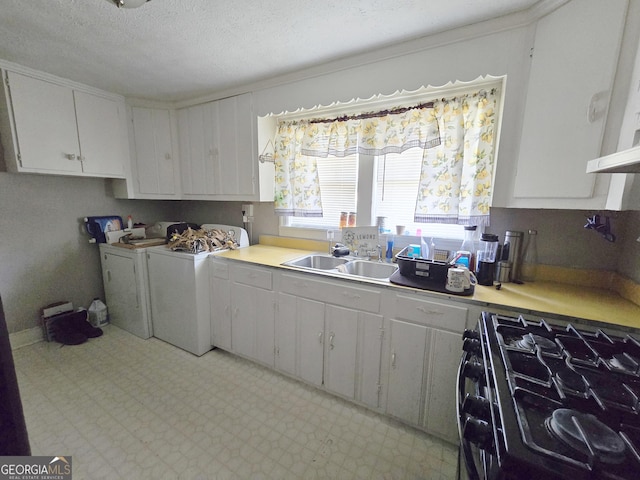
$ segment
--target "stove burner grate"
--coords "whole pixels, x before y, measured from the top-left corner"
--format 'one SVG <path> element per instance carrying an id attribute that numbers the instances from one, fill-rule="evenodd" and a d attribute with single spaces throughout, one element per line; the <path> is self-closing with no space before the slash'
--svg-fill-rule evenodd
<path id="1" fill-rule="evenodd" d="M 618 464 L 624 462 L 626 457 L 625 453 L 626 445 L 623 439 L 613 430 L 592 415 L 569 409 L 556 409 L 545 423 L 550 433 L 566 444 L 591 458 L 606 464 Z"/>
<path id="2" fill-rule="evenodd" d="M 536 334 L 529 333 L 524 335 L 518 340 L 515 341 L 515 346 L 534 352 L 536 347 L 544 353 L 558 353 L 559 349 L 558 345 L 553 340 Z"/>

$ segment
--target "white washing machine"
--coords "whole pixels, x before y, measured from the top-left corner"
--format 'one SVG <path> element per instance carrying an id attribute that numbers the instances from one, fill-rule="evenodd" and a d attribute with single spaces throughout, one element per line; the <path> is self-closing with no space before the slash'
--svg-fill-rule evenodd
<path id="1" fill-rule="evenodd" d="M 194 354 L 199 356 L 211 350 L 210 282 L 207 258 L 215 253 L 192 254 L 178 251 L 172 251 L 166 246 L 146 248 L 147 265 L 149 277 L 149 293 L 152 315 L 153 335 L 158 338 Z M 249 246 L 249 240 L 246 230 L 235 226 L 212 224 L 203 224 L 202 229 L 220 229 L 226 231 L 233 230 L 241 248 Z"/>
<path id="2" fill-rule="evenodd" d="M 111 323 L 145 340 L 153 335 L 148 285 L 148 276 L 146 251 L 150 247 L 130 249 L 112 244 L 103 243 L 99 244 L 105 295 Z"/>

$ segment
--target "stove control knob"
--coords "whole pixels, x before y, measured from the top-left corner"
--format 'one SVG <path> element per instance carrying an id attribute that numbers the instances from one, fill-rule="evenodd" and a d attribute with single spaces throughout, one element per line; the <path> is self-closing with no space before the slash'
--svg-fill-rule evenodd
<path id="1" fill-rule="evenodd" d="M 463 437 L 467 440 L 477 445 L 480 449 L 487 450 L 492 444 L 492 428 L 488 422 L 472 417 L 468 417 L 465 421 L 463 429 Z"/>
<path id="2" fill-rule="evenodd" d="M 469 338 L 473 339 L 478 340 L 480 339 L 480 335 L 478 331 L 476 330 L 465 329 L 462 336 L 463 340 Z"/>
<path id="3" fill-rule="evenodd" d="M 491 411 L 490 402 L 486 398 L 470 394 L 467 394 L 463 400 L 462 411 L 474 417 L 486 422 L 491 422 Z"/>
<path id="4" fill-rule="evenodd" d="M 471 353 L 477 355 L 481 355 L 481 344 L 480 340 L 471 338 L 465 338 L 463 342 L 463 351 Z"/>
<path id="5" fill-rule="evenodd" d="M 473 380 L 477 380 L 484 377 L 485 373 L 484 367 L 483 363 L 477 360 L 473 359 L 465 362 L 462 369 L 462 374 L 465 378 L 469 378 Z"/>

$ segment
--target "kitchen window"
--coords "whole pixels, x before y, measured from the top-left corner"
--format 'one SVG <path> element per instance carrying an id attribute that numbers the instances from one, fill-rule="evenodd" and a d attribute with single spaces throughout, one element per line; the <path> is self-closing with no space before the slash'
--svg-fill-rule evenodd
<path id="1" fill-rule="evenodd" d="M 376 217 L 385 217 L 385 229 L 395 235 L 396 224 L 405 226 L 407 234 L 462 239 L 464 235 L 464 230 L 462 225 L 433 223 L 427 224 L 414 222 L 414 213 L 422 160 L 422 150 L 416 147 L 399 154 L 391 153 L 381 156 L 353 154 L 343 158 L 331 157 L 317 160 L 317 165 L 323 209 L 323 217 L 299 217 L 291 216 L 283 217 L 282 226 L 289 227 L 287 235 L 295 234 L 295 230 L 310 229 L 319 229 L 318 234 L 323 237 L 325 230 L 338 230 L 341 212 L 356 212 L 361 225 L 375 224 Z"/>
<path id="2" fill-rule="evenodd" d="M 370 113 L 351 114 L 331 119 L 302 117 L 279 119 L 275 141 L 276 192 L 275 213 L 282 217 L 281 234 L 323 238 L 325 230 L 338 229 L 340 212 L 357 212 L 359 225 L 375 225 L 377 217 L 386 217 L 385 228 L 395 233 L 395 225 L 404 225 L 413 236 L 418 232 L 425 236 L 462 238 L 464 225 L 488 226 L 495 173 L 495 153 L 500 124 L 499 119 L 503 79 L 479 80 L 471 88 L 469 84 L 431 91 L 431 97 L 419 96 L 419 105 L 409 106 L 417 97 L 404 101 L 399 108 Z M 396 95 L 392 101 L 401 101 Z"/>

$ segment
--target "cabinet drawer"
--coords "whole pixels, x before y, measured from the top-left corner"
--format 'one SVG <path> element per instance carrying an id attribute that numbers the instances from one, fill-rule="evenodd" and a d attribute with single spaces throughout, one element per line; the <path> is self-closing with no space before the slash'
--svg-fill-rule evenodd
<path id="1" fill-rule="evenodd" d="M 211 264 L 211 273 L 213 278 L 223 279 L 227 280 L 229 277 L 229 266 L 227 263 L 212 261 Z"/>
<path id="2" fill-rule="evenodd" d="M 439 303 L 426 300 L 407 295 L 396 295 L 395 302 L 395 309 L 396 317 L 415 322 L 439 329 L 462 333 L 464 331 L 468 312 L 468 308 Z"/>
<path id="3" fill-rule="evenodd" d="M 231 277 L 234 282 L 265 289 L 272 290 L 272 272 L 268 270 L 257 268 L 236 266 L 232 266 L 231 271 Z"/>
<path id="4" fill-rule="evenodd" d="M 282 274 L 281 292 L 288 293 L 300 297 L 308 298 L 330 304 L 347 307 L 371 313 L 378 313 L 380 309 L 380 291 L 372 288 L 350 286 L 337 280 L 335 282 L 314 279 L 312 274 L 308 275 L 300 275 Z"/>

